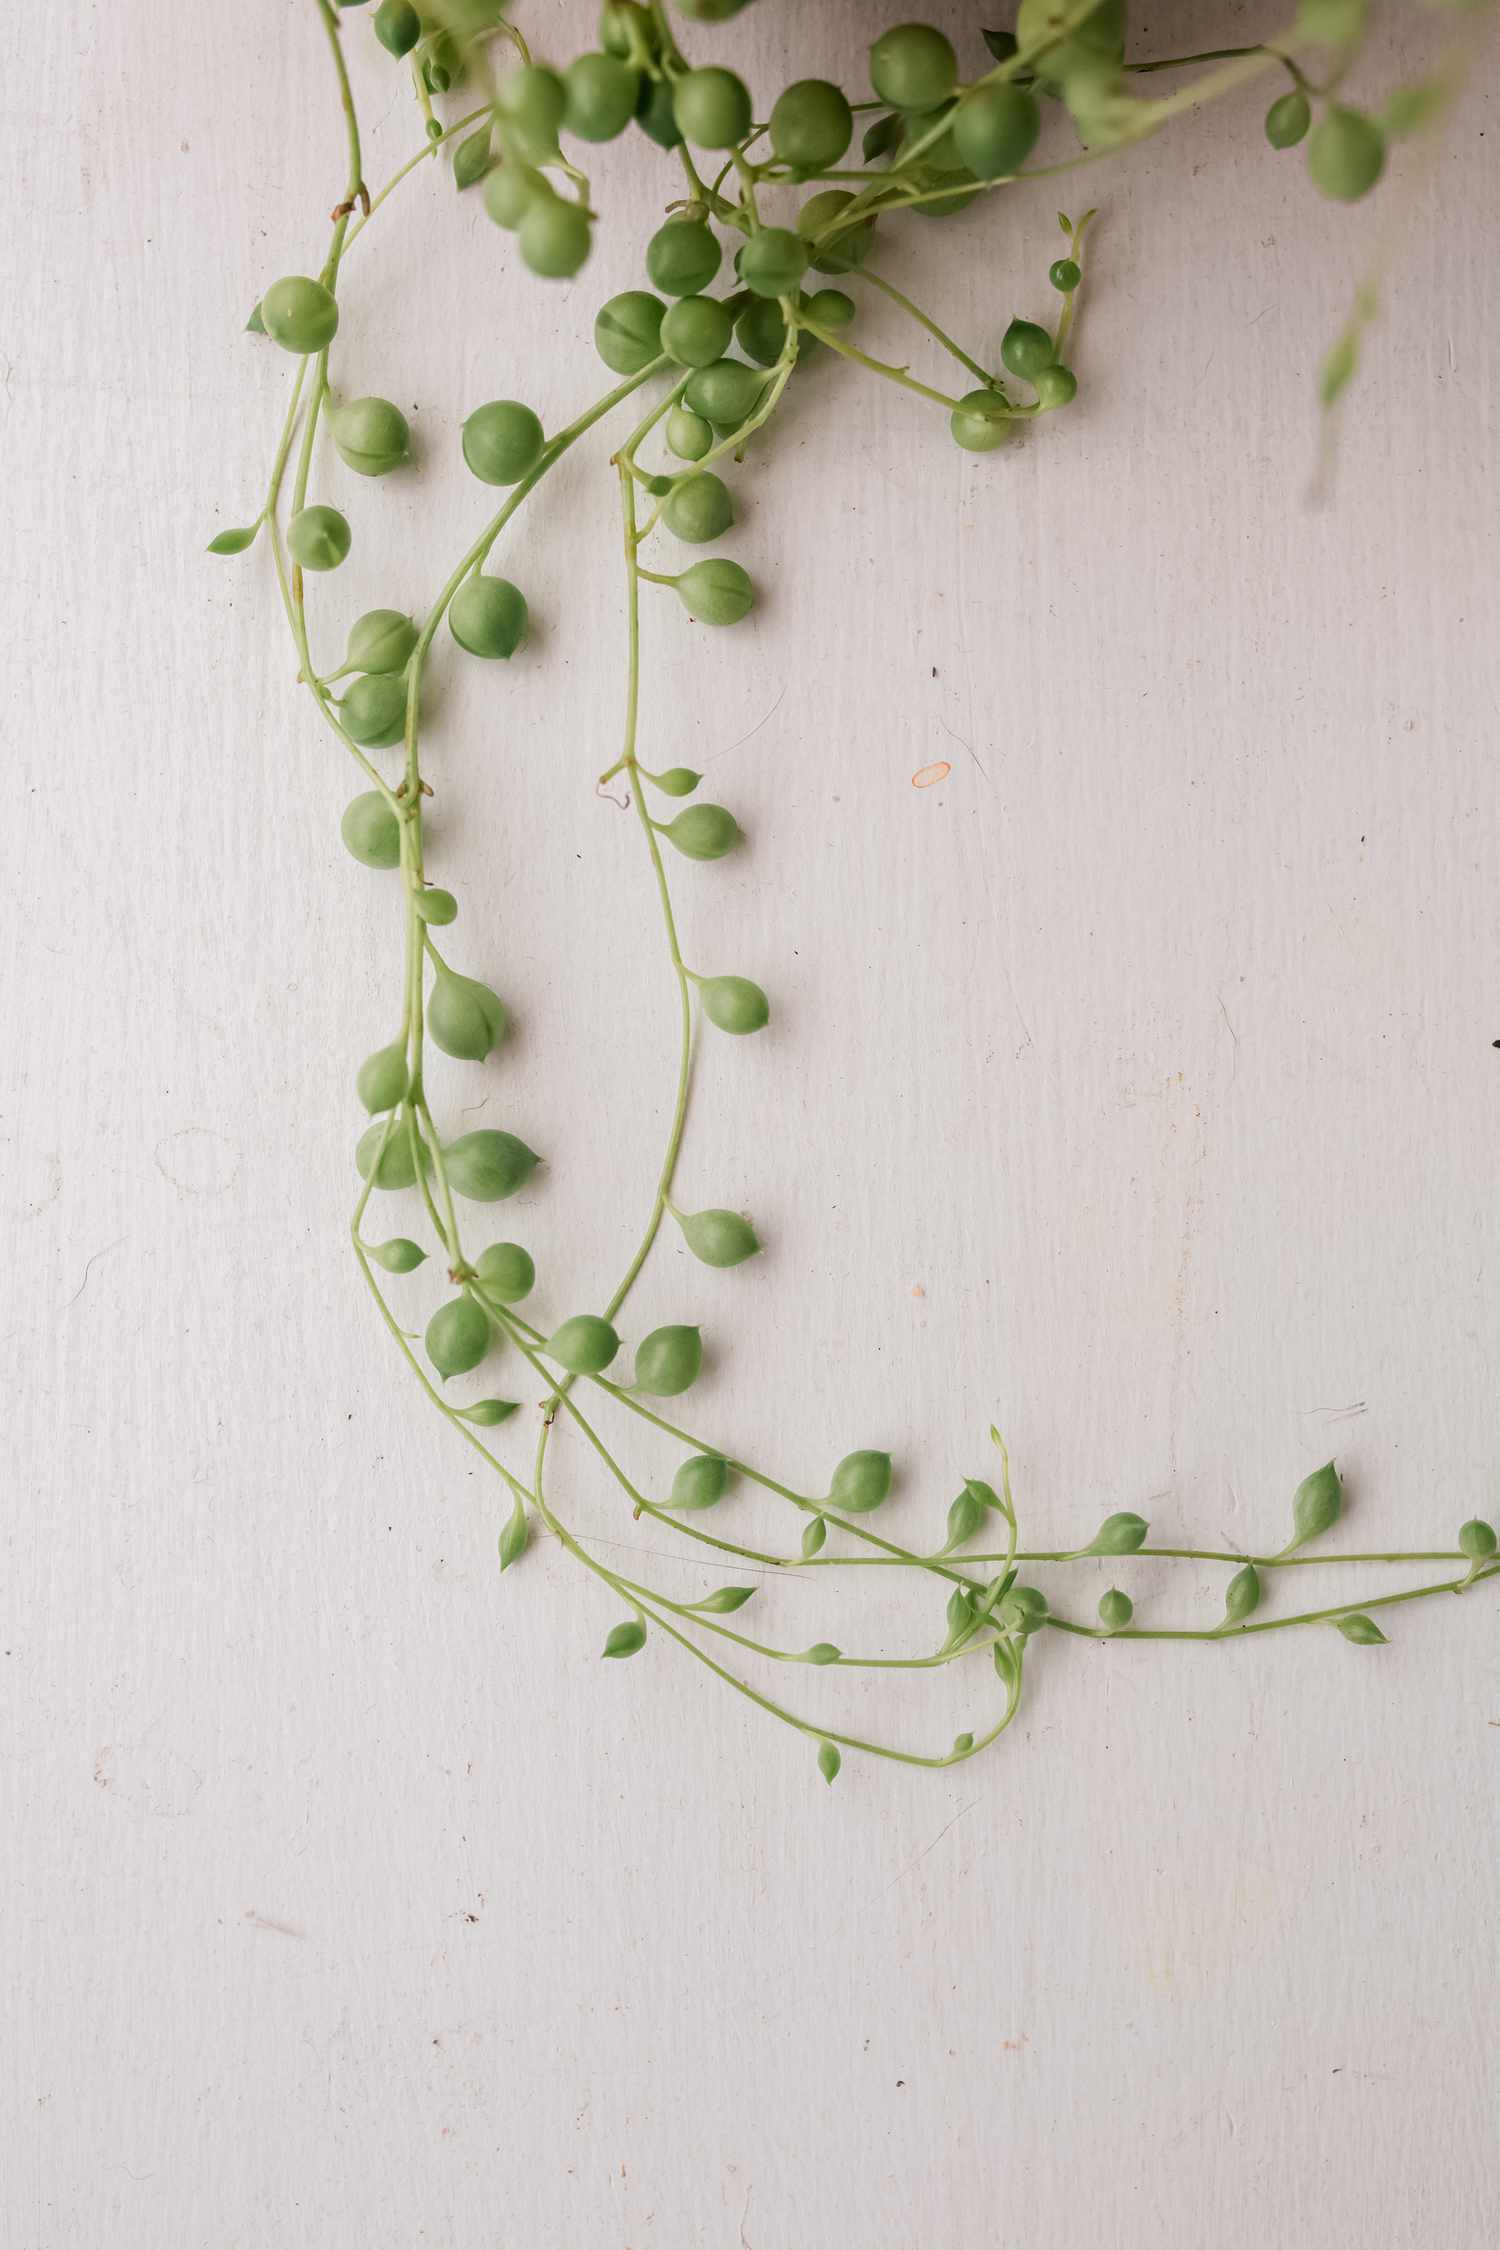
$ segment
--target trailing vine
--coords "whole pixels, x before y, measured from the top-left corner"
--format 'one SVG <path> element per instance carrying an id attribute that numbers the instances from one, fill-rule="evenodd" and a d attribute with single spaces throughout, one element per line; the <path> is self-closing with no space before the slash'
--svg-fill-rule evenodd
<path id="1" fill-rule="evenodd" d="M 1495 1530 L 1474 1518 L 1449 1549 L 1336 1555 L 1306 1551 L 1340 1519 L 1344 1488 L 1331 1461 L 1298 1486 L 1289 1541 L 1265 1554 L 1153 1545 L 1142 1517 L 1120 1510 L 1074 1550 L 1025 1548 L 1000 1433 L 990 1477 L 963 1477 L 936 1543 L 907 1545 L 871 1523 L 893 1488 L 890 1456 L 861 1449 L 834 1464 L 825 1491 L 804 1492 L 676 1418 L 702 1366 L 699 1328 L 683 1320 L 636 1340 L 629 1383 L 616 1377 L 630 1295 L 666 1229 L 709 1267 L 732 1268 L 760 1251 L 752 1223 L 733 1209 L 685 1210 L 673 1194 L 700 1036 L 753 1037 L 771 1014 L 760 984 L 685 945 L 671 879 L 675 859 L 716 862 L 741 840 L 732 811 L 698 799 L 699 773 L 649 770 L 638 757 L 642 603 L 670 593 L 699 624 L 731 626 L 753 607 L 754 584 L 728 556 L 672 557 L 660 544 L 711 545 L 735 522 L 727 470 L 760 440 L 812 358 L 904 389 L 970 452 L 1001 451 L 1020 425 L 1066 410 L 1078 390 L 1073 365 L 1094 213 L 1060 217 L 1064 249 L 1049 267 L 1050 313 L 1011 321 L 994 363 L 953 337 L 880 268 L 877 247 L 900 214 L 939 218 L 1025 179 L 1077 171 L 1258 78 L 1275 87 L 1263 128 L 1274 151 L 1304 145 L 1312 185 L 1341 202 L 1374 188 L 1392 142 L 1433 128 L 1463 79 L 1470 28 L 1375 115 L 1349 102 L 1345 85 L 1367 37 L 1364 0 L 1308 0 L 1265 42 L 1127 61 L 1124 0 L 1022 0 L 1013 31 L 983 30 L 984 64 L 966 79 L 947 36 L 920 22 L 891 26 L 858 61 L 871 93 L 855 101 L 825 80 L 794 80 L 764 114 L 732 71 L 688 59 L 662 0 L 606 0 L 597 47 L 558 72 L 537 61 L 499 0 L 379 0 L 374 38 L 408 71 L 425 139 L 377 193 L 370 190 L 340 8 L 309 0 L 334 66 L 345 167 L 322 266 L 267 287 L 248 324 L 290 354 L 296 369 L 260 515 L 210 543 L 222 555 L 266 538 L 304 689 L 366 785 L 343 813 L 342 840 L 361 864 L 397 874 L 401 927 L 395 1035 L 358 1068 L 356 1090 L 371 1120 L 358 1145 L 352 1252 L 394 1344 L 439 1412 L 500 1480 L 502 1572 L 522 1558 L 536 1521 L 610 1594 L 619 1612 L 602 1654 L 623 1659 L 658 1635 L 810 1742 L 829 1782 L 849 1749 L 920 1767 L 973 1758 L 1013 1722 L 1035 1636 L 1216 1642 L 1327 1624 L 1356 1646 L 1385 1639 L 1375 1614 L 1500 1577 Z M 489 1127 L 447 1136 L 430 1107 L 425 1067 L 431 1048 L 482 1066 L 505 1039 L 508 1012 L 494 989 L 454 967 L 446 949 L 459 904 L 426 870 L 421 698 L 443 627 L 463 658 L 507 662 L 528 637 L 526 595 L 489 565 L 513 521 L 564 455 L 613 416 L 625 419 L 607 462 L 619 499 L 625 687 L 621 753 L 599 780 L 625 786 L 677 1003 L 678 1049 L 663 1155 L 634 1256 L 598 1308 L 537 1324 L 522 1311 L 538 1281 L 529 1251 L 505 1239 L 476 1250 L 466 1213 L 524 1189 L 539 1159 L 517 1134 Z M 585 263 L 597 214 L 578 156 L 635 126 L 669 169 L 662 222 L 643 249 L 646 280 L 600 307 L 593 340 L 614 382 L 551 435 L 519 399 L 480 403 L 462 425 L 462 453 L 476 480 L 504 492 L 419 617 L 381 608 L 353 622 L 341 664 L 319 669 L 308 615 L 309 581 L 338 568 L 353 538 L 344 512 L 313 494 L 331 446 L 348 471 L 375 479 L 408 464 L 411 433 L 388 399 L 338 396 L 331 380 L 347 258 L 404 181 L 447 164 L 457 191 L 476 190 L 533 273 L 566 279 Z M 615 1565 L 564 1520 L 551 1469 L 559 1424 L 572 1429 L 608 1472 L 629 1515 L 669 1528 L 721 1568 L 748 1563 L 757 1574 L 897 1569 L 934 1582 L 946 1605 L 937 1642 L 908 1656 L 775 1646 L 736 1623 L 757 1586 L 726 1582 L 687 1602 Z M 990 1715 L 938 1751 L 843 1732 L 745 1675 L 758 1666 L 924 1671 L 964 1663 L 994 1681 Z M 1022 1569 L 1137 1555 L 1227 1568 L 1222 1615 L 1195 1629 L 1139 1622 L 1129 1594 L 1111 1587 L 1091 1619 L 1067 1614 Z M 1261 1604 L 1281 1575 L 1327 1562 L 1437 1566 L 1422 1584 L 1268 1616 Z M 543 1396 L 529 1457 L 503 1457 L 494 1433 L 520 1413 L 515 1399 L 448 1395 L 503 1345 Z M 891 306 L 958 371 L 944 384 L 874 355 L 855 339 L 869 292 Z M 738 1482 L 755 1486 L 789 1510 L 785 1544 L 752 1546 L 704 1523 Z M 673 1442 L 679 1461 L 666 1491 L 648 1490 L 621 1465 L 619 1432 L 635 1419 Z M 1325 406 L 1347 385 L 1377 299 L 1368 281 L 1322 370 Z M 389 1289 L 436 1255 L 451 1290 L 417 1335 Z M 420 1233 L 376 1237 L 374 1211 L 403 1195 Z M 705 26 L 737 13 L 744 0 L 677 0 L 677 16 Z M 1076 129 L 1073 147 L 1033 162 L 1049 115 Z M 466 88 L 476 97 L 447 123 L 432 105 Z"/>

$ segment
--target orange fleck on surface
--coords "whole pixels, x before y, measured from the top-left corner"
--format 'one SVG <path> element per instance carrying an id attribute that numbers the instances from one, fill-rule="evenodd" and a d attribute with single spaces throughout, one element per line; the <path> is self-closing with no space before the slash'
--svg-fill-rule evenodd
<path id="1" fill-rule="evenodd" d="M 946 761 L 937 761 L 918 770 L 912 777 L 912 787 L 919 789 L 928 788 L 946 779 L 952 771 L 951 764 Z"/>
<path id="2" fill-rule="evenodd" d="M 911 1294 L 914 1299 L 924 1299 L 926 1294 L 925 1289 L 922 1284 L 915 1284 L 911 1290 Z"/>

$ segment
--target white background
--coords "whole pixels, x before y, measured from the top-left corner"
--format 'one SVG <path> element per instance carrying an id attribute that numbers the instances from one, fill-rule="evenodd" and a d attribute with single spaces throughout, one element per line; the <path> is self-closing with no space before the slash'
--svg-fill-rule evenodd
<path id="1" fill-rule="evenodd" d="M 275 274 L 317 266 L 343 169 L 334 92 L 310 6 L 69 5 L 7 20 L 0 391 L 6 509 L 2 1379 L 10 1482 L 0 1547 L 1 2234 L 8 2249 L 868 2250 L 1493 2242 L 1500 1660 L 1492 1595 L 1397 1611 L 1382 1651 L 1319 1630 L 1221 1647 L 1038 1643 L 1023 1718 L 986 1761 L 937 1775 L 852 1757 L 830 1792 L 806 1742 L 662 1645 L 621 1666 L 596 1660 L 618 1606 L 546 1539 L 499 1581 L 500 1495 L 404 1375 L 347 1254 L 356 1061 L 396 1029 L 399 902 L 337 842 L 351 777 L 296 686 L 265 553 L 210 562 L 203 542 L 259 505 L 291 363 L 241 325 Z M 705 1045 L 680 1182 L 686 1201 L 750 1209 L 767 1253 L 727 1275 L 663 1246 L 629 1320 L 701 1319 L 713 1353 L 691 1420 L 811 1490 L 850 1446 L 888 1445 L 904 1470 L 884 1528 L 921 1545 L 1002 1422 L 1032 1544 L 1082 1542 L 1109 1508 L 1138 1507 L 1163 1541 L 1274 1547 L 1298 1477 L 1336 1451 L 1351 1495 L 1346 1544 L 1449 1545 L 1466 1514 L 1495 1514 L 1496 726 L 1493 79 L 1429 167 L 1408 151 L 1368 208 L 1334 210 L 1260 140 L 1261 88 L 1136 155 L 883 245 L 882 263 L 986 355 L 1014 311 L 1046 315 L 1057 202 L 1102 204 L 1074 407 L 998 457 L 959 454 L 936 408 L 825 363 L 735 480 L 758 615 L 712 637 L 661 595 L 646 610 L 645 756 L 702 766 L 751 839 L 735 861 L 673 870 L 689 959 L 768 984 L 774 1029 Z M 591 786 L 617 749 L 622 643 L 608 438 L 568 459 L 504 549 L 538 629 L 503 676 L 440 643 L 429 742 L 434 873 L 463 897 L 454 955 L 505 991 L 518 1032 L 489 1069 L 444 1071 L 444 1113 L 519 1129 L 549 1161 L 493 1230 L 533 1245 L 544 1320 L 605 1299 L 645 1218 L 672 1074 L 673 1001 L 639 835 Z M 325 662 L 360 608 L 424 605 L 490 504 L 457 463 L 457 421 L 488 396 L 526 396 L 554 428 L 604 387 L 587 335 L 598 298 L 631 282 L 673 174 L 634 137 L 593 166 L 605 219 L 584 278 L 545 288 L 436 166 L 406 184 L 350 258 L 337 379 L 414 407 L 423 471 L 369 486 L 324 463 L 315 490 L 349 506 L 356 552 L 313 602 Z M 942 1599 L 902 1574 L 818 1575 L 757 1598 L 767 1637 L 895 1653 L 934 1645 Z M 967 1677 L 789 1674 L 805 1708 L 935 1750 L 991 1706 Z M 885 10 L 764 3 L 710 41 L 762 93 L 819 68 L 846 77 Z M 1313 373 L 1365 266 L 1389 248 L 1393 280 L 1320 509 Z M 638 1527 L 559 1430 L 556 1504 L 682 1598 L 719 1580 Z M 400 74 L 347 19 L 378 182 L 420 139 Z M 1114 1569 L 1154 1621 L 1212 1622 L 1226 1574 Z M 1152 12 L 1138 54 L 1256 35 L 1270 18 L 1208 8 Z M 943 383 L 941 357 L 872 306 L 866 337 Z M 1084 1616 L 1109 1578 L 1090 1564 L 1037 1577 Z M 723 1531 L 787 1539 L 788 1523 L 736 1498 Z M 1420 50 L 1413 30 L 1370 71 L 1376 96 Z M 437 1284 L 396 1283 L 416 1326 Z M 1338 1599 L 1372 1577 L 1304 1573 Z"/>

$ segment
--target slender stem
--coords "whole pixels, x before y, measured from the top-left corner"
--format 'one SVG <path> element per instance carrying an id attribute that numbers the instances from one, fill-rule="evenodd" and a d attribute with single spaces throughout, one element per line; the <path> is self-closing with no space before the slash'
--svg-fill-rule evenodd
<path id="1" fill-rule="evenodd" d="M 961 347 L 927 314 L 885 277 L 865 265 L 851 268 L 851 277 L 866 282 L 904 310 L 955 358 L 989 388 L 1000 389 L 999 380 Z"/>

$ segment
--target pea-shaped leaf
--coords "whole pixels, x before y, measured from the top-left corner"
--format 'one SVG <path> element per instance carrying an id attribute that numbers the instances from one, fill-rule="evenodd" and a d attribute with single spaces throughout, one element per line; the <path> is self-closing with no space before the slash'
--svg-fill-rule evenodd
<path id="1" fill-rule="evenodd" d="M 816 1515 L 807 1524 L 801 1537 L 801 1552 L 803 1559 L 809 1560 L 819 1554 L 826 1543 L 827 1527 L 825 1519 L 820 1515 Z"/>
<path id="2" fill-rule="evenodd" d="M 1226 1590 L 1224 1623 L 1236 1624 L 1249 1617 L 1259 1605 L 1262 1593 L 1260 1577 L 1254 1565 L 1247 1562 L 1232 1578 Z"/>
<path id="3" fill-rule="evenodd" d="M 468 1297 L 458 1297 L 441 1306 L 428 1323 L 425 1340 L 428 1356 L 444 1380 L 454 1375 L 469 1372 L 480 1363 L 490 1348 L 493 1333 L 488 1315 Z"/>
<path id="4" fill-rule="evenodd" d="M 1110 1589 L 1099 1599 L 1098 1614 L 1101 1622 L 1107 1631 L 1114 1632 L 1122 1629 L 1130 1624 L 1134 1611 L 1133 1601 L 1120 1589 Z"/>
<path id="5" fill-rule="evenodd" d="M 703 778 L 696 770 L 683 766 L 668 769 L 652 777 L 657 788 L 669 797 L 689 796 Z"/>
<path id="6" fill-rule="evenodd" d="M 397 1237 L 370 1248 L 369 1254 L 384 1270 L 396 1274 L 405 1274 L 411 1272 L 424 1261 L 427 1254 L 417 1243 L 408 1238 Z"/>
<path id="7" fill-rule="evenodd" d="M 454 153 L 453 174 L 456 186 L 461 191 L 477 183 L 489 169 L 492 159 L 490 128 L 487 124 L 460 142 Z"/>
<path id="8" fill-rule="evenodd" d="M 826 1642 L 815 1643 L 805 1651 L 803 1661 L 820 1667 L 839 1663 L 842 1653 L 836 1645 Z"/>
<path id="9" fill-rule="evenodd" d="M 712 1594 L 697 1602 L 684 1606 L 698 1613 L 709 1614 L 730 1614 L 741 1608 L 751 1599 L 755 1589 L 750 1587 L 727 1586 L 717 1590 Z"/>
<path id="10" fill-rule="evenodd" d="M 1120 1556 L 1137 1552 L 1145 1541 L 1149 1528 L 1148 1522 L 1135 1513 L 1124 1511 L 1107 1517 L 1084 1553 L 1105 1556 Z"/>
<path id="11" fill-rule="evenodd" d="M 831 1505 L 846 1513 L 865 1513 L 876 1509 L 888 1495 L 892 1480 L 892 1462 L 889 1453 L 875 1450 L 860 1450 L 845 1457 L 837 1464 L 831 1483 L 829 1499 Z"/>
<path id="12" fill-rule="evenodd" d="M 678 1395 L 690 1387 L 701 1371 L 702 1357 L 701 1331 L 694 1325 L 668 1325 L 653 1331 L 642 1340 L 635 1353 L 634 1387 L 653 1396 L 668 1397 Z"/>
<path id="13" fill-rule="evenodd" d="M 1477 1563 L 1487 1561 L 1496 1554 L 1497 1536 L 1495 1529 L 1486 1520 L 1475 1518 L 1465 1522 L 1460 1531 L 1458 1541 L 1461 1552 L 1470 1560 Z"/>
<path id="14" fill-rule="evenodd" d="M 498 1541 L 499 1567 L 502 1572 L 521 1557 L 528 1543 L 528 1523 L 523 1503 L 517 1494 L 511 1515 L 501 1533 Z"/>
<path id="15" fill-rule="evenodd" d="M 1376 1623 L 1367 1615 L 1362 1613 L 1350 1613 L 1336 1620 L 1338 1631 L 1353 1644 L 1364 1646 L 1385 1644 L 1387 1638 Z"/>
<path id="16" fill-rule="evenodd" d="M 700 980 L 700 993 L 705 1013 L 717 1028 L 733 1035 L 745 1035 L 763 1028 L 769 1019 L 769 1002 L 763 990 L 751 980 L 734 975 L 721 975 Z"/>
<path id="17" fill-rule="evenodd" d="M 695 860 L 710 861 L 723 857 L 742 840 L 742 832 L 733 815 L 725 807 L 709 803 L 688 806 L 669 823 L 661 825 L 662 831 L 681 854 Z"/>
<path id="18" fill-rule="evenodd" d="M 229 528 L 219 533 L 208 543 L 207 552 L 216 555 L 235 555 L 248 549 L 256 539 L 260 526 L 258 521 L 248 527 Z"/>
<path id="19" fill-rule="evenodd" d="M 680 1216 L 679 1225 L 689 1248 L 700 1261 L 714 1267 L 729 1268 L 758 1253 L 760 1246 L 751 1224 L 731 1210 L 715 1208 Z"/>
<path id="20" fill-rule="evenodd" d="M 528 1295 L 535 1283 L 535 1265 L 530 1255 L 521 1245 L 510 1242 L 500 1242 L 488 1246 L 477 1259 L 475 1269 L 477 1280 L 486 1293 L 506 1304 L 519 1303 Z"/>
<path id="21" fill-rule="evenodd" d="M 622 1658 L 632 1656 L 645 1646 L 647 1635 L 645 1625 L 638 1620 L 630 1620 L 614 1626 L 607 1636 L 601 1654 L 606 1658 Z"/>
<path id="22" fill-rule="evenodd" d="M 818 1770 L 827 1784 L 831 1785 L 841 1770 L 841 1754 L 836 1745 L 824 1739 L 820 1744 L 817 1754 Z"/>
<path id="23" fill-rule="evenodd" d="M 974 1745 L 974 1737 L 972 1733 L 966 1731 L 955 1736 L 950 1755 L 956 1758 L 966 1757 L 972 1750 Z"/>
<path id="24" fill-rule="evenodd" d="M 614 1359 L 620 1347 L 618 1334 L 609 1322 L 597 1316 L 579 1315 L 566 1319 L 555 1332 L 545 1347 L 546 1352 L 572 1373 L 588 1376 L 597 1375 Z"/>
<path id="25" fill-rule="evenodd" d="M 444 1153 L 449 1182 L 456 1192 L 474 1201 L 498 1201 L 516 1193 L 526 1182 L 539 1160 L 529 1147 L 512 1134 L 496 1129 L 481 1129 L 462 1136 L 447 1146 Z"/>
<path id="26" fill-rule="evenodd" d="M 493 990 L 481 982 L 444 969 L 436 976 L 427 1007 L 427 1027 L 438 1046 L 455 1058 L 482 1062 L 505 1036 L 508 1020 L 504 1005 Z"/>
<path id="27" fill-rule="evenodd" d="M 1338 1521 L 1342 1505 L 1342 1487 L 1335 1465 L 1331 1461 L 1301 1481 L 1294 1496 L 1294 1517 L 1293 1536 L 1282 1554 L 1289 1554 L 1328 1530 Z"/>
<path id="28" fill-rule="evenodd" d="M 690 1511 L 704 1510 L 718 1503 L 728 1486 L 730 1475 L 728 1463 L 717 1455 L 699 1454 L 681 1463 L 675 1473 L 667 1505 L 675 1509 Z"/>
<path id="29" fill-rule="evenodd" d="M 381 1190 L 397 1190 L 414 1186 L 416 1178 L 416 1167 L 409 1133 L 400 1124 L 392 1131 L 390 1119 L 382 1119 L 368 1127 L 356 1146 L 356 1165 L 362 1177 L 369 1178 L 372 1166 L 378 1165 L 374 1184 Z M 424 1175 L 430 1174 L 432 1163 L 431 1151 L 425 1139 L 419 1138 L 417 1145 Z"/>
<path id="30" fill-rule="evenodd" d="M 377 1114 L 393 1109 L 403 1101 L 408 1091 L 409 1075 L 405 1038 L 396 1041 L 367 1057 L 358 1071 L 356 1085 L 358 1096 L 368 1111 Z"/>

